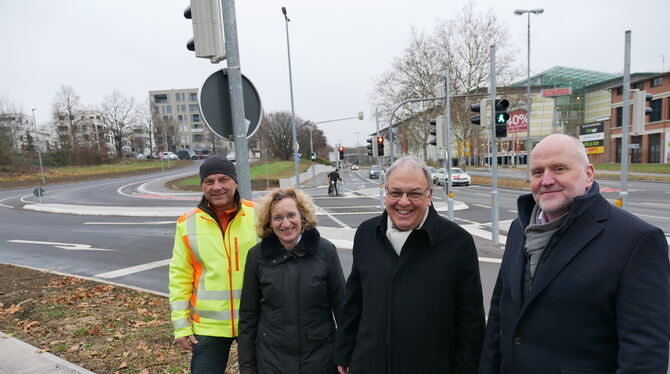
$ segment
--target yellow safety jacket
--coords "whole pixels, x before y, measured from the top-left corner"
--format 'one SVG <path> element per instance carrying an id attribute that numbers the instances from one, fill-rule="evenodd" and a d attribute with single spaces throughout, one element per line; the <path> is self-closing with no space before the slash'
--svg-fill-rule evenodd
<path id="1" fill-rule="evenodd" d="M 177 222 L 173 253 L 169 271 L 169 288 L 172 324 L 175 330 L 175 338 L 196 334 L 201 335 L 223 337 L 236 337 L 238 333 L 238 315 L 245 264 L 248 250 L 257 243 L 254 218 L 253 201 L 240 200 L 239 209 L 229 221 L 224 234 L 216 218 L 202 208 L 203 204 L 194 210 L 181 216 Z"/>

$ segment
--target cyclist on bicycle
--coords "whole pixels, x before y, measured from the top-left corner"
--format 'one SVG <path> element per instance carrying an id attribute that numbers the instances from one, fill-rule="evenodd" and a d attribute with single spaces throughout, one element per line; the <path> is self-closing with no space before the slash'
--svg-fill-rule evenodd
<path id="1" fill-rule="evenodd" d="M 327 174 L 329 181 L 329 186 L 328 190 L 329 196 L 333 196 L 333 191 L 335 195 L 335 196 L 339 195 L 338 190 L 337 180 L 342 181 L 342 180 L 338 171 L 338 169 L 335 169 L 335 170 Z"/>

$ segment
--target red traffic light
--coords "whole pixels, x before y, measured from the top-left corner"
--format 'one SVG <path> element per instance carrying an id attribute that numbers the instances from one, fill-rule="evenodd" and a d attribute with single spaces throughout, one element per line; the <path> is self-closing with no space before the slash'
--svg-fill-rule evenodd
<path id="1" fill-rule="evenodd" d="M 376 138 L 377 143 L 382 144 L 384 143 L 384 137 L 379 136 L 379 137 Z"/>
<path id="2" fill-rule="evenodd" d="M 339 146 L 338 148 L 339 152 L 343 152 L 344 151 L 344 147 L 343 146 Z"/>

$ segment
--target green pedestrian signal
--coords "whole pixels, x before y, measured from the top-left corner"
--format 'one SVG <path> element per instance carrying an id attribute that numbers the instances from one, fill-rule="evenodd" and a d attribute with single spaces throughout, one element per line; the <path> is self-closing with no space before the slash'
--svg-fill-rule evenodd
<path id="1" fill-rule="evenodd" d="M 496 113 L 496 124 L 506 124 L 508 121 L 510 117 L 509 113 L 503 112 L 505 113 Z"/>

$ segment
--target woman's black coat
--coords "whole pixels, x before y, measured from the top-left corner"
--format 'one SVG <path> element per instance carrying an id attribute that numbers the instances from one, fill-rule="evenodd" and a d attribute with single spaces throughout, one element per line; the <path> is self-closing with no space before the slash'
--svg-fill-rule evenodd
<path id="1" fill-rule="evenodd" d="M 317 229 L 304 231 L 298 245 L 290 251 L 285 250 L 275 235 L 264 239 L 250 250 L 246 263 L 240 310 L 238 349 L 240 369 L 241 374 L 253 373 L 262 374 L 276 373 L 309 374 L 337 373 L 333 358 L 333 343 L 335 324 L 333 317 L 338 318 L 343 299 L 345 281 L 335 246 L 326 239 L 321 238 Z"/>

